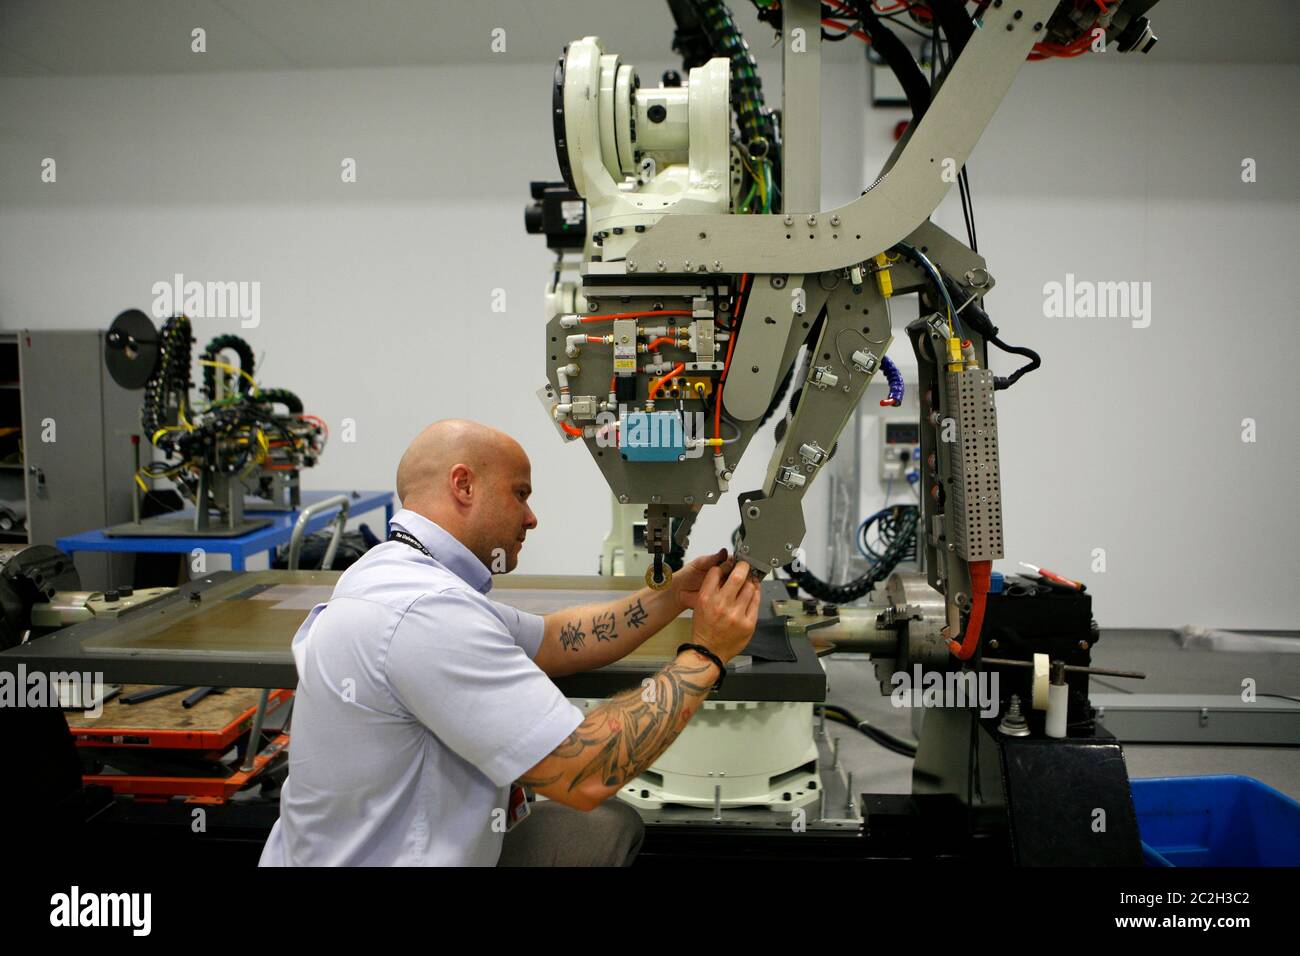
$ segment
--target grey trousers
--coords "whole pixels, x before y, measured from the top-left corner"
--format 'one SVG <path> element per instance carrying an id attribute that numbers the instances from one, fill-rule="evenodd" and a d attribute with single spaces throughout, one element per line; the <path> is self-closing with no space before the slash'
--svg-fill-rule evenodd
<path id="1" fill-rule="evenodd" d="M 532 866 L 630 866 L 641 848 L 644 832 L 642 820 L 633 808 L 614 797 L 593 810 L 585 813 L 552 801 L 540 801 L 532 804 L 529 816 L 504 836 L 503 847 L 498 866 L 507 867 Z"/>

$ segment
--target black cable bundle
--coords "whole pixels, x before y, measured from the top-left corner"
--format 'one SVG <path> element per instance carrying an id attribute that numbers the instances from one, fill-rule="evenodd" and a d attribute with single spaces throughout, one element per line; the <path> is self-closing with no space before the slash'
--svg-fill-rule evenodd
<path id="1" fill-rule="evenodd" d="M 251 346 L 239 336 L 228 334 L 213 338 L 207 345 L 200 357 L 206 361 L 216 361 L 219 353 L 226 348 L 235 352 L 239 358 L 239 368 L 246 374 L 239 376 L 238 389 L 241 394 L 247 394 L 251 386 L 251 380 L 255 364 L 255 357 Z M 205 365 L 203 371 L 203 395 L 210 401 L 216 397 L 216 378 L 217 368 L 211 365 Z"/>
<path id="2" fill-rule="evenodd" d="M 304 409 L 303 403 L 294 393 L 286 389 L 277 388 L 275 389 L 261 389 L 257 395 L 252 397 L 252 401 L 262 404 L 274 405 L 278 403 L 284 405 L 289 414 L 301 414 Z"/>
<path id="3" fill-rule="evenodd" d="M 927 110 L 931 100 L 930 86 L 912 55 L 896 34 L 882 24 L 873 8 L 873 0 L 853 0 L 852 4 L 862 23 L 864 32 L 869 36 L 873 48 L 887 64 L 895 75 L 903 89 L 913 114 L 912 123 L 913 127 L 918 123 Z"/>
<path id="4" fill-rule="evenodd" d="M 852 712 L 841 706 L 828 703 L 822 706 L 827 718 L 853 727 L 883 747 L 901 756 L 912 758 L 916 756 L 919 744 L 915 741 L 908 740 L 898 737 L 859 718 Z"/>
<path id="5" fill-rule="evenodd" d="M 735 23 L 730 8 L 717 0 L 691 0 L 698 28 L 702 30 L 711 48 L 711 55 L 726 57 L 730 62 L 732 104 L 745 146 L 752 158 L 770 157 L 775 165 L 779 165 L 778 139 L 775 120 L 770 111 L 766 108 L 756 62 Z M 698 55 L 698 47 L 681 41 L 683 16 L 679 14 L 680 3 L 670 1 L 670 7 L 679 24 L 678 36 L 673 47 L 683 54 L 686 69 L 699 64 L 691 61 Z"/>
<path id="6" fill-rule="evenodd" d="M 880 560 L 857 579 L 842 585 L 836 585 L 823 581 L 807 569 L 796 570 L 794 564 L 787 565 L 785 570 L 804 591 L 814 598 L 837 605 L 850 603 L 864 596 L 878 583 L 886 578 L 904 558 L 909 548 L 913 547 L 919 511 L 915 506 L 902 506 L 908 509 L 898 521 L 897 536 L 886 548 Z"/>
<path id="7" fill-rule="evenodd" d="M 145 385 L 145 394 L 141 414 L 141 422 L 146 438 L 152 441 L 160 430 L 168 426 L 167 415 L 168 397 L 174 393 L 186 397 L 192 384 L 190 379 L 192 334 L 190 320 L 183 314 L 166 319 L 159 333 L 159 352 L 157 368 Z M 179 437 L 178 433 L 165 432 L 153 443 L 169 454 Z"/>
<path id="8" fill-rule="evenodd" d="M 860 525 L 858 533 L 860 551 L 870 560 L 878 562 L 883 559 L 886 553 L 899 537 L 905 519 L 910 511 L 915 519 L 917 509 L 917 505 L 896 505 L 884 508 L 870 517 Z M 906 536 L 902 561 L 916 560 L 916 538 L 914 533 Z M 882 548 L 878 552 L 869 539 L 869 534 L 872 527 L 877 527 Z"/>
<path id="9" fill-rule="evenodd" d="M 975 299 L 972 299 L 961 308 L 963 322 L 971 329 L 980 335 L 988 342 L 1006 353 L 1024 356 L 1030 360 L 1008 376 L 994 376 L 994 390 L 1004 390 L 1014 384 L 1025 374 L 1041 367 L 1041 357 L 1035 350 L 1022 346 L 1010 345 L 1001 340 L 998 334 L 999 330 L 992 322 L 987 313 Z M 965 298 L 968 294 L 956 280 L 945 274 L 943 278 L 950 295 L 956 298 Z"/>

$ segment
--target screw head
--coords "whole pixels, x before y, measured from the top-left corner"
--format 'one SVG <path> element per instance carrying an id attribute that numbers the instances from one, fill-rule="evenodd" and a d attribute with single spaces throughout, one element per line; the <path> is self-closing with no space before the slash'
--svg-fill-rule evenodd
<path id="1" fill-rule="evenodd" d="M 621 504 L 625 504 L 629 502 L 629 497 L 625 494 L 619 494 L 618 499 Z"/>
<path id="2" fill-rule="evenodd" d="M 637 264 L 633 261 L 628 261 L 626 265 L 626 269 L 628 273 L 633 273 L 637 271 Z"/>
<path id="3" fill-rule="evenodd" d="M 807 223 L 811 226 L 816 225 L 817 220 L 815 215 L 810 214 L 807 218 Z"/>
<path id="4" fill-rule="evenodd" d="M 838 216 L 831 216 L 830 222 L 832 226 L 837 226 L 840 224 L 840 220 Z"/>
<path id="5" fill-rule="evenodd" d="M 712 500 L 715 496 L 715 492 L 710 491 L 706 493 L 706 499 Z"/>
<path id="6" fill-rule="evenodd" d="M 785 215 L 783 220 L 785 225 L 791 225 L 793 222 L 793 217 L 789 214 Z"/>
<path id="7" fill-rule="evenodd" d="M 659 260 L 656 265 L 657 271 L 662 272 L 666 271 L 666 264 L 663 260 Z"/>
<path id="8" fill-rule="evenodd" d="M 689 504 L 693 504 L 696 498 L 692 495 L 686 495 L 684 498 L 684 503 Z"/>

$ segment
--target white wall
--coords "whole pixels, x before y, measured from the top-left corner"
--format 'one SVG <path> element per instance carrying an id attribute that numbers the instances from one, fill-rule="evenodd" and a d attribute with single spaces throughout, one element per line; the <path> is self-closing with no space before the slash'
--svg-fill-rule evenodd
<path id="1" fill-rule="evenodd" d="M 1291 351 L 1295 325 L 1293 282 L 1300 229 L 1296 158 L 1300 125 L 1300 69 L 1293 65 L 1192 65 L 1087 58 L 1026 65 L 969 163 L 981 250 L 999 284 L 984 302 L 1005 341 L 1038 349 L 1044 366 L 998 396 L 1007 562 L 1004 571 L 1026 560 L 1088 581 L 1097 617 L 1105 626 L 1229 626 L 1300 628 L 1300 594 L 1294 584 L 1300 511 L 1289 489 L 1300 466 L 1299 392 Z M 1044 318 L 1044 284 L 1064 280 L 1068 271 L 1081 280 L 1151 282 L 1151 323 L 1145 329 L 1123 319 Z M 865 168 L 873 174 L 889 150 L 887 133 L 901 113 L 877 110 L 868 118 Z M 934 219 L 955 235 L 965 236 L 955 190 Z M 1257 160 L 1258 182 L 1242 183 L 1244 157 Z M 1257 443 L 1242 443 L 1244 418 L 1257 420 Z M 992 367 L 1003 375 L 1020 363 L 997 354 Z M 1095 548 L 1105 549 L 1106 573 L 1091 571 Z"/>
<path id="2" fill-rule="evenodd" d="M 356 443 L 332 442 L 308 486 L 387 488 L 404 443 L 427 421 L 454 414 L 475 417 L 517 435 L 533 458 L 539 526 L 520 561 L 522 572 L 591 572 L 607 522 L 607 493 L 581 449 L 559 446 L 531 392 L 544 381 L 538 304 L 550 258 L 542 242 L 521 229 L 528 179 L 555 176 L 549 117 L 549 65 L 539 64 L 329 71 L 0 80 L 0 328 L 104 327 L 123 307 L 149 307 L 151 285 L 180 271 L 189 279 L 261 281 L 262 325 L 242 332 L 265 358 L 261 379 L 296 390 L 327 421 L 357 420 Z M 1296 397 L 1282 324 L 1292 322 L 1286 294 L 1296 239 L 1296 68 L 1075 63 L 1029 67 L 970 164 L 983 248 L 999 286 L 986 303 L 1008 338 L 1040 349 L 1046 367 L 1000 397 L 1008 555 L 1089 578 L 1102 624 L 1294 627 L 1300 618 L 1290 546 L 1300 533 L 1286 481 L 1297 469 Z M 851 199 L 888 150 L 895 112 L 865 110 L 865 73 L 857 59 L 838 53 L 827 73 L 825 178 L 827 205 Z M 1114 320 L 1043 320 L 1041 285 L 1070 271 L 1091 279 L 1150 279 L 1155 320 L 1143 331 Z M 702 518 L 694 538 L 701 551 L 726 539 L 737 518 L 730 499 Z M 771 445 L 760 438 L 749 451 L 733 489 L 756 487 Z M 814 487 L 808 515 L 810 554 L 824 545 L 824 500 Z M 1259 159 L 1260 182 L 1245 187 L 1237 176 L 1242 155 Z M 1259 443 L 1242 445 L 1239 421 L 1258 419 Z M 1107 548 L 1107 574 L 1087 571 L 1093 547 Z M 358 183 L 340 183 L 341 158 L 358 160 Z M 58 184 L 40 183 L 40 161 L 58 160 Z M 237 324 L 198 321 L 201 340 Z M 939 222 L 957 233 L 961 218 L 945 206 Z M 504 315 L 490 309 L 497 288 L 507 290 Z"/>

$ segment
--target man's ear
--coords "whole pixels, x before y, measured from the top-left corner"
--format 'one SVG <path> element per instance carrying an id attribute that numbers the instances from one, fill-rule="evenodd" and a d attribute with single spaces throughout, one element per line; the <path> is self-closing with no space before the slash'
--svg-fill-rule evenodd
<path id="1" fill-rule="evenodd" d="M 472 469 L 467 465 L 460 463 L 453 466 L 449 474 L 449 485 L 454 499 L 463 506 L 468 506 L 472 504 L 475 479 Z"/>

